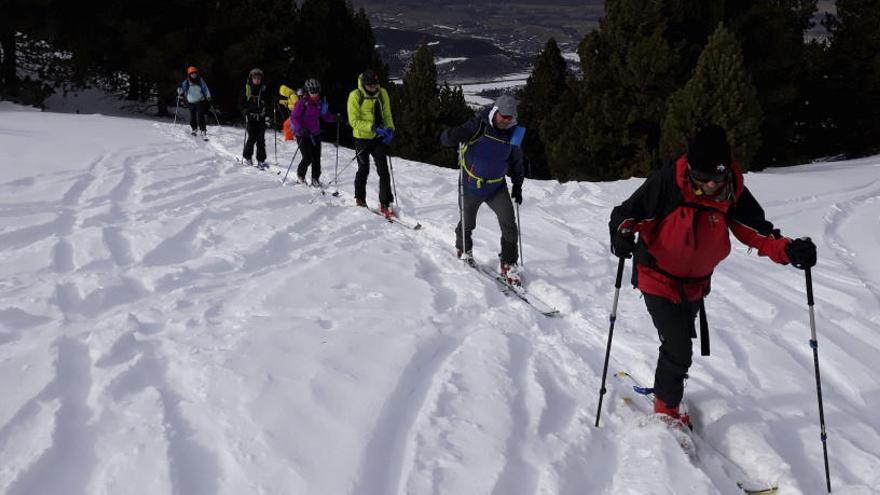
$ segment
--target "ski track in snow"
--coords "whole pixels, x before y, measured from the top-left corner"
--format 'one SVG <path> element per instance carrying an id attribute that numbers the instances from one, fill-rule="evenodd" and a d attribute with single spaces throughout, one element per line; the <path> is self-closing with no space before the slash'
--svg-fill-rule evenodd
<path id="1" fill-rule="evenodd" d="M 563 311 L 560 318 L 546 319 L 455 260 L 451 235 L 457 218 L 455 172 L 393 159 L 402 214 L 423 224 L 419 232 L 408 231 L 352 206 L 353 166 L 340 178 L 338 198 L 280 180 L 296 147 L 280 141 L 275 164 L 271 132 L 266 147 L 276 175 L 237 164 L 242 130 L 211 127 L 208 143 L 188 137 L 185 126 L 92 116 L 80 117 L 13 111 L 2 108 L 0 119 L 24 126 L 97 126 L 118 139 L 115 145 L 72 153 L 90 159 L 55 170 L 48 164 L 29 175 L 0 176 L 0 296 L 0 373 L 5 397 L 0 409 L 0 494 L 156 493 L 193 494 L 259 493 L 560 495 L 638 493 L 738 493 L 731 475 L 690 461 L 663 428 L 637 426 L 641 417 L 620 399 L 630 391 L 609 375 L 600 428 L 594 428 L 616 263 L 607 252 L 607 213 L 639 184 L 527 182 L 522 209 L 525 275 L 531 291 Z M 789 493 L 823 493 L 824 477 L 803 274 L 788 267 L 777 267 L 737 246 L 715 276 L 708 307 L 713 356 L 696 358 L 686 392 L 698 430 L 719 452 Z M 880 268 L 876 261 L 880 168 L 876 159 L 842 164 L 853 178 L 842 179 L 830 163 L 748 176 L 747 183 L 785 234 L 813 236 L 820 248 L 820 265 L 814 270 L 819 346 L 834 493 L 880 493 L 880 376 L 874 363 L 880 351 Z M 639 294 L 624 283 L 608 375 L 623 369 L 650 384 L 658 341 Z M 488 208 L 481 211 L 474 237 L 478 262 L 495 265 L 499 229 Z M 323 178 L 333 178 L 335 147 L 324 145 Z M 35 146 L 23 136 L 2 131 L 2 145 Z M 371 171 L 367 201 L 376 204 L 376 170 Z M 340 149 L 341 168 L 354 157 L 350 150 Z"/>

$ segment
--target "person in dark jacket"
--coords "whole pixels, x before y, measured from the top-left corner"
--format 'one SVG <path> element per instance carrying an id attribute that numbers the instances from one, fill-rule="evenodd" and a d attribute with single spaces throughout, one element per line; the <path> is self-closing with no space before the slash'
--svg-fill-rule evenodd
<path id="1" fill-rule="evenodd" d="M 249 165 L 253 164 L 252 159 L 254 151 L 254 145 L 256 145 L 256 156 L 259 168 L 264 169 L 269 168 L 265 161 L 267 156 L 265 146 L 266 113 L 268 93 L 263 82 L 263 71 L 257 67 L 250 71 L 247 83 L 244 90 L 244 97 L 242 103 L 243 112 L 246 120 L 247 136 L 242 156 Z"/>
<path id="2" fill-rule="evenodd" d="M 302 157 L 297 169 L 298 181 L 305 183 L 307 169 L 311 164 L 311 185 L 320 187 L 322 142 L 321 137 L 321 120 L 330 123 L 336 122 L 335 117 L 329 113 L 327 102 L 322 102 L 320 97 L 321 89 L 320 82 L 315 79 L 308 79 L 305 83 L 306 96 L 300 97 L 295 104 L 291 113 L 292 128 Z"/>
<path id="3" fill-rule="evenodd" d="M 522 184 L 524 179 L 522 141 L 526 129 L 517 124 L 517 101 L 512 97 L 504 94 L 493 104 L 482 109 L 471 119 L 461 126 L 445 130 L 441 136 L 441 144 L 450 147 L 460 146 L 459 164 L 462 171 L 460 181 L 461 192 L 460 199 L 461 218 L 455 231 L 458 256 L 470 264 L 474 263 L 472 251 L 472 234 L 480 206 L 485 202 L 496 214 L 502 233 L 500 259 L 502 275 L 512 284 L 521 285 L 521 279 L 518 266 L 518 233 L 511 196 L 518 204 L 522 204 Z M 506 176 L 511 176 L 512 190 L 508 192 Z"/>
<path id="4" fill-rule="evenodd" d="M 200 130 L 202 137 L 206 137 L 206 116 L 208 109 L 208 105 L 211 98 L 211 94 L 206 83 L 199 73 L 197 67 L 191 66 L 187 69 L 187 77 L 181 84 L 179 88 L 178 93 L 184 100 L 190 111 L 190 123 L 192 135 L 197 135 L 197 130 Z"/>
<path id="5" fill-rule="evenodd" d="M 683 395 L 684 382 L 692 362 L 692 338 L 696 337 L 695 319 L 700 312 L 702 354 L 708 355 L 708 331 L 703 300 L 710 292 L 710 279 L 714 269 L 731 251 L 729 232 L 746 245 L 779 264 L 790 264 L 802 269 L 816 264 L 816 247 L 808 238 L 792 240 L 783 236 L 765 217 L 764 211 L 744 184 L 743 176 L 734 160 L 724 130 L 716 125 L 708 125 L 688 141 L 687 152 L 651 175 L 627 200 L 613 209 L 609 223 L 612 253 L 620 257 L 634 257 L 633 283 L 642 293 L 660 339 L 659 355 L 654 378 L 655 403 L 654 410 L 675 424 L 689 426 L 689 416 L 679 408 Z"/>

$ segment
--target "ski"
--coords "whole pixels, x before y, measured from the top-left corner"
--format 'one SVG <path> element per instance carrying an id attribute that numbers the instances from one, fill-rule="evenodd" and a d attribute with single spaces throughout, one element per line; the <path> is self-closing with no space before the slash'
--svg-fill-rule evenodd
<path id="1" fill-rule="evenodd" d="M 522 286 L 515 286 L 511 284 L 499 273 L 489 268 L 477 263 L 472 263 L 465 262 L 466 265 L 472 268 L 481 275 L 497 283 L 502 292 L 506 295 L 511 295 L 516 297 L 525 303 L 534 310 L 547 317 L 555 317 L 561 314 L 559 310 L 535 296 L 531 294 Z"/>
<path id="2" fill-rule="evenodd" d="M 258 171 L 263 172 L 270 173 L 274 172 L 276 176 L 281 174 L 281 167 L 271 165 L 267 163 L 267 167 L 261 169 L 256 163 L 248 164 L 243 158 L 236 157 L 235 159 L 237 164 L 244 167 L 254 168 Z"/>
<path id="3" fill-rule="evenodd" d="M 374 208 L 368 207 L 367 209 L 371 212 L 385 219 L 390 223 L 394 223 L 406 228 L 413 230 L 419 230 L 423 226 L 418 222 L 413 223 L 393 215 L 387 218 L 380 210 Z"/>
<path id="4" fill-rule="evenodd" d="M 688 436 L 693 447 L 692 453 L 683 445 L 693 462 L 699 462 L 703 464 L 708 464 L 713 461 L 718 464 L 726 476 L 735 479 L 737 487 L 745 494 L 754 495 L 764 495 L 777 493 L 779 485 L 752 479 L 741 466 L 722 453 L 710 443 L 704 439 L 691 429 L 681 428 L 681 433 Z M 624 402 L 645 413 L 653 414 L 653 388 L 645 387 L 626 371 L 620 371 L 615 374 L 618 379 L 628 382 L 636 397 L 623 395 Z M 637 400 L 642 406 L 637 405 Z"/>

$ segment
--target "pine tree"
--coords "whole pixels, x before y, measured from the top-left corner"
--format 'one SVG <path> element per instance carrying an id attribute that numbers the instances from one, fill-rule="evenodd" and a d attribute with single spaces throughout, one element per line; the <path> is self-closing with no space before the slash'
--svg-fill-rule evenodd
<path id="1" fill-rule="evenodd" d="M 816 8 L 816 0 L 778 0 L 770 2 L 763 0 L 744 0 L 728 3 L 725 23 L 740 42 L 746 69 L 752 76 L 764 114 L 764 119 L 761 128 L 762 144 L 757 153 L 755 163 L 760 166 L 799 163 L 804 158 L 800 153 L 798 142 L 802 139 L 798 130 L 798 117 L 805 117 L 799 109 L 804 103 L 810 82 L 806 72 L 812 61 L 808 59 L 808 44 L 805 40 L 806 31 L 812 26 L 812 16 Z"/>
<path id="2" fill-rule="evenodd" d="M 443 126 L 456 126 L 460 125 L 469 118 L 473 116 L 473 112 L 466 102 L 463 91 L 461 86 L 454 87 L 450 87 L 448 83 L 444 82 L 439 91 L 439 123 Z"/>
<path id="3" fill-rule="evenodd" d="M 558 101 L 563 98 L 563 93 L 569 89 L 566 83 L 567 73 L 567 66 L 555 38 L 550 38 L 536 60 L 532 71 L 525 86 L 519 95 L 518 118 L 520 123 L 531 131 L 526 133 L 523 145 L 525 157 L 530 166 L 530 176 L 536 178 L 550 178 L 550 173 L 544 143 L 547 138 L 542 135 L 543 122 L 554 117 L 552 111 Z"/>
<path id="4" fill-rule="evenodd" d="M 439 120 L 440 114 L 439 98 L 440 94 L 437 84 L 437 73 L 433 52 L 426 44 L 422 44 L 414 55 L 403 78 L 403 84 L 400 91 L 400 103 L 397 113 L 396 151 L 402 156 L 414 160 L 428 162 L 436 160 L 440 151 L 438 140 L 440 128 Z"/>
<path id="5" fill-rule="evenodd" d="M 715 32 L 710 38 L 699 59 L 693 75 L 684 88 L 671 96 L 666 117 L 663 126 L 662 151 L 667 157 L 684 149 L 688 137 L 694 134 L 696 130 L 710 123 L 717 124 L 725 128 L 738 163 L 743 170 L 747 170 L 760 145 L 760 128 L 762 114 L 756 90 L 745 68 L 742 53 L 736 37 L 720 23 Z"/>
<path id="6" fill-rule="evenodd" d="M 395 90 L 387 78 L 387 67 L 383 64 L 376 48 L 376 41 L 368 17 L 362 8 L 356 12 L 346 0 L 304 0 L 292 25 L 291 41 L 287 45 L 293 48 L 286 58 L 289 64 L 282 77 L 283 83 L 293 87 L 300 87 L 307 78 L 316 78 L 321 82 L 323 95 L 327 98 L 330 110 L 345 115 L 348 95 L 357 85 L 357 78 L 365 69 L 370 68 L 379 72 L 382 86 L 387 90 L 395 103 Z M 341 132 L 343 143 L 351 143 L 351 132 Z M 392 110 L 396 115 L 397 109 L 393 103 Z"/>
<path id="7" fill-rule="evenodd" d="M 584 80 L 580 93 L 582 101 L 581 115 L 575 118 L 586 126 L 570 145 L 580 139 L 585 141 L 585 153 L 574 156 L 572 177 L 613 178 L 635 174 L 644 175 L 659 163 L 658 149 L 662 122 L 667 98 L 682 82 L 682 59 L 686 45 L 672 42 L 667 38 L 671 16 L 662 2 L 647 0 L 615 0 L 606 2 L 606 16 L 600 24 L 600 29 L 587 35 L 579 47 Z"/>
<path id="8" fill-rule="evenodd" d="M 830 59 L 829 63 L 832 72 L 827 73 L 829 96 L 833 98 L 833 126 L 826 137 L 835 140 L 840 146 L 839 151 L 852 156 L 858 156 L 880 152 L 880 0 L 837 0 L 837 15 L 826 20 L 826 25 L 831 34 Z"/>

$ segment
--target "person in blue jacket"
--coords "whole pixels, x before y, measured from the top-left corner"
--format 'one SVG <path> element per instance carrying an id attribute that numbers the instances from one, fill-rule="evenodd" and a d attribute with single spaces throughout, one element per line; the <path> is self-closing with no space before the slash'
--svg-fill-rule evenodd
<path id="1" fill-rule="evenodd" d="M 478 210 L 483 203 L 487 204 L 497 216 L 501 231 L 500 269 L 503 276 L 513 285 L 522 285 L 518 264 L 518 233 L 512 200 L 522 204 L 523 162 L 523 153 L 520 146 L 526 129 L 517 124 L 517 102 L 512 96 L 502 95 L 493 105 L 485 107 L 463 125 L 445 130 L 441 135 L 441 144 L 450 147 L 460 146 L 459 163 L 462 171 L 460 181 L 461 195 L 460 200 L 461 218 L 456 228 L 456 246 L 459 257 L 470 264 L 474 264 L 472 252 L 472 232 L 475 227 Z M 508 192 L 506 176 L 511 176 L 512 190 Z"/>
<path id="2" fill-rule="evenodd" d="M 190 111 L 190 123 L 192 135 L 197 135 L 197 130 L 200 130 L 202 137 L 206 137 L 206 115 L 208 111 L 208 103 L 211 99 L 211 95 L 207 85 L 204 80 L 200 75 L 196 67 L 190 66 L 187 70 L 187 77 L 182 83 L 177 93 L 184 99 L 186 104 Z"/>

